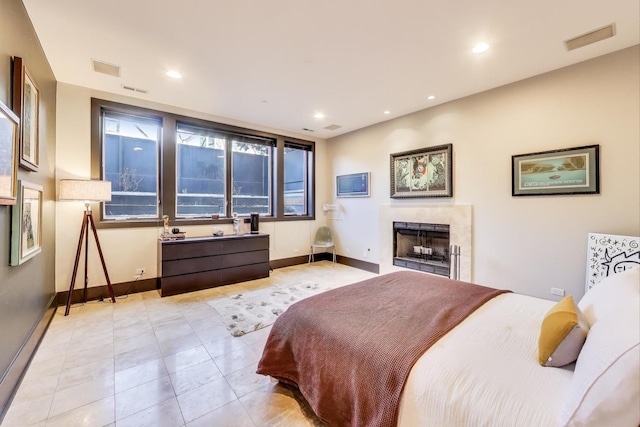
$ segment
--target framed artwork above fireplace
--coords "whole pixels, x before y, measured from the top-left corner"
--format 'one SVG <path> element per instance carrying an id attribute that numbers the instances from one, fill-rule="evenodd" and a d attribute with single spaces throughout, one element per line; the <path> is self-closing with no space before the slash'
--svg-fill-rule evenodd
<path id="1" fill-rule="evenodd" d="M 422 198 L 437 197 L 441 198 L 453 196 L 452 175 L 452 144 L 447 144 L 391 154 L 390 158 L 391 174 L 391 198 Z"/>

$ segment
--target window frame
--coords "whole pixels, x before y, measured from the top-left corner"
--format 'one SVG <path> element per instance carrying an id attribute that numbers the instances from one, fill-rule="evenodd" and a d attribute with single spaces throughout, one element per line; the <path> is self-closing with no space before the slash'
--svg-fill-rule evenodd
<path id="1" fill-rule="evenodd" d="M 96 203 L 92 210 L 101 212 L 96 228 L 162 227 L 162 215 L 169 215 L 170 224 L 178 226 L 233 223 L 231 216 L 214 219 L 202 217 L 188 218 L 176 218 L 177 208 L 177 129 L 179 124 L 212 130 L 274 140 L 271 162 L 271 172 L 272 178 L 270 199 L 272 214 L 268 215 L 261 215 L 260 220 L 265 222 L 280 221 L 315 220 L 315 142 L 196 118 L 91 97 L 91 179 L 102 179 L 102 111 L 107 110 L 121 114 L 145 117 L 160 121 L 162 125 L 161 138 L 158 144 L 158 218 L 107 219 L 103 218 L 103 205 Z M 304 146 L 308 153 L 306 193 L 307 214 L 284 214 L 284 145 Z M 225 171 L 225 183 L 226 191 L 230 191 L 232 168 L 230 161 Z M 225 211 L 231 213 L 231 194 L 228 194 L 228 201 Z M 232 156 L 230 150 L 226 156 Z"/>

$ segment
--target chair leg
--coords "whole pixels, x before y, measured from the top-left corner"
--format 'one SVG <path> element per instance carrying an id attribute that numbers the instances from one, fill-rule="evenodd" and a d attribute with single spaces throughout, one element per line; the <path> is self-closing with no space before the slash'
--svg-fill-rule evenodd
<path id="1" fill-rule="evenodd" d="M 312 259 L 313 250 L 313 246 L 311 246 L 310 249 L 308 260 L 308 264 L 310 264 Z"/>
<path id="2" fill-rule="evenodd" d="M 334 245 L 333 250 L 333 262 L 335 265 L 336 259 L 336 250 Z"/>

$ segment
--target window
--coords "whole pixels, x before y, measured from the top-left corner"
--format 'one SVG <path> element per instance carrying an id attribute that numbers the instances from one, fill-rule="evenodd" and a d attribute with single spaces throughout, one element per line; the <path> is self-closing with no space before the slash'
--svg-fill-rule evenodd
<path id="1" fill-rule="evenodd" d="M 309 191 L 308 184 L 308 175 L 312 164 L 311 160 L 311 146 L 285 142 L 284 149 L 284 215 L 308 215 L 308 195 Z"/>
<path id="2" fill-rule="evenodd" d="M 271 139 L 257 137 L 197 127 L 186 124 L 179 123 L 177 127 L 177 164 L 176 217 L 181 218 L 210 216 L 214 214 L 230 217 L 232 213 L 247 215 L 254 211 L 264 215 L 272 215 L 271 191 L 272 185 L 272 153 L 275 141 Z M 231 204 L 230 212 L 225 209 L 230 200 Z M 230 181 L 226 172 L 231 168 Z M 231 153 L 230 161 L 226 153 Z"/>
<path id="3" fill-rule="evenodd" d="M 232 192 L 232 212 L 242 215 L 247 215 L 254 211 L 262 215 L 271 215 L 271 209 L 272 157 L 272 143 L 255 138 L 243 136 L 232 136 L 232 167 L 233 171 L 231 184 Z"/>
<path id="4" fill-rule="evenodd" d="M 155 119 L 106 111 L 102 113 L 102 131 L 103 150 L 102 177 L 111 182 L 112 190 L 112 201 L 103 203 L 103 218 L 108 219 L 141 218 L 158 218 L 158 148 L 161 132 L 161 122 Z"/>
<path id="5" fill-rule="evenodd" d="M 177 130 L 177 173 L 176 196 L 176 217 L 183 218 L 208 216 L 216 214 L 224 216 L 227 204 L 225 187 L 226 175 L 226 139 L 223 135 L 203 129 L 179 124 Z"/>
<path id="6" fill-rule="evenodd" d="M 212 215 L 219 222 L 230 222 L 233 212 L 245 217 L 257 211 L 265 221 L 280 220 L 314 219 L 313 185 L 314 181 L 314 143 L 249 129 L 92 98 L 92 178 L 112 181 L 112 201 L 103 204 L 100 227 L 158 226 L 163 215 L 169 215 L 170 221 L 182 224 L 212 224 Z"/>

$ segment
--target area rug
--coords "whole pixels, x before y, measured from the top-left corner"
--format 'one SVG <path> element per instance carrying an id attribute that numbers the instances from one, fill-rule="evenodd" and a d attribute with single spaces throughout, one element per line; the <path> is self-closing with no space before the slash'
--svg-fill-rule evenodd
<path id="1" fill-rule="evenodd" d="M 227 328 L 233 336 L 238 337 L 266 327 L 274 323 L 278 316 L 284 312 L 288 307 L 298 301 L 331 289 L 329 286 L 322 286 L 317 283 L 309 281 L 298 281 L 292 283 L 276 285 L 268 288 L 236 294 L 226 298 L 208 302 L 219 314 Z"/>

